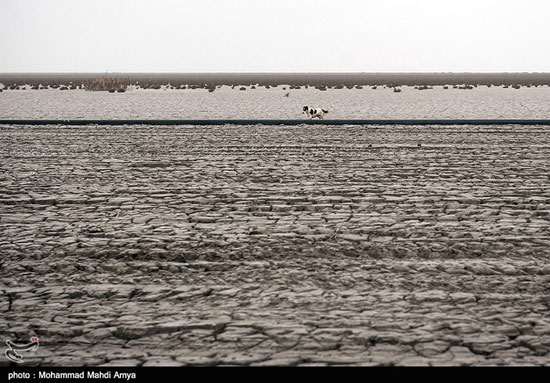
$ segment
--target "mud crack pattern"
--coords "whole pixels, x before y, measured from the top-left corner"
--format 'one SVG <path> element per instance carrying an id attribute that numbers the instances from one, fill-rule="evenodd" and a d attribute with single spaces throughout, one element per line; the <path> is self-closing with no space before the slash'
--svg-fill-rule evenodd
<path id="1" fill-rule="evenodd" d="M 114 365 L 546 365 L 550 365 L 550 249 L 550 133 L 546 128 L 514 126 L 482 127 L 333 127 L 329 126 L 267 127 L 138 127 L 0 127 L 0 333 L 3 339 L 26 340 L 32 336 L 41 338 L 38 351 L 24 355 L 25 365 Z"/>

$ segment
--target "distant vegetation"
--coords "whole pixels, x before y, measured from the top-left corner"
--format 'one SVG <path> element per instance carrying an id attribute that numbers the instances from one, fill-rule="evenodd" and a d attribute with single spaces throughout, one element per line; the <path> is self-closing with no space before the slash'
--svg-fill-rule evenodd
<path id="1" fill-rule="evenodd" d="M 5 89 L 19 89 L 24 85 L 30 85 L 31 89 L 55 88 L 60 89 L 74 89 L 81 88 L 89 90 L 124 91 L 130 86 L 145 89 L 206 89 L 211 92 L 223 85 L 239 89 L 246 86 L 271 88 L 281 86 L 297 89 L 310 86 L 320 90 L 369 87 L 375 89 L 379 86 L 394 88 L 404 86 L 415 86 L 419 89 L 430 89 L 434 86 L 447 86 L 456 89 L 472 89 L 477 86 L 501 86 L 513 88 L 550 85 L 550 73 L 202 73 L 150 73 L 118 73 L 110 74 L 84 73 L 48 74 L 22 74 L 0 74 L 0 83 L 4 84 Z"/>
<path id="2" fill-rule="evenodd" d="M 129 76 L 122 77 L 120 76 L 114 76 L 104 75 L 95 79 L 87 80 L 82 81 L 82 87 L 87 90 L 92 91 L 97 91 L 122 92 L 126 91 L 130 83 Z"/>

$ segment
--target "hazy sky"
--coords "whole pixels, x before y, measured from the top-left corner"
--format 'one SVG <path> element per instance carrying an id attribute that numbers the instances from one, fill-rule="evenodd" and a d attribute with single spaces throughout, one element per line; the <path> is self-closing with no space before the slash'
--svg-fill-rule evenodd
<path id="1" fill-rule="evenodd" d="M 280 0 L 274 1 L 244 0 L 0 0 L 0 72 L 311 72 L 501 72 L 550 72 L 550 1 L 546 0 L 318 0 Z"/>

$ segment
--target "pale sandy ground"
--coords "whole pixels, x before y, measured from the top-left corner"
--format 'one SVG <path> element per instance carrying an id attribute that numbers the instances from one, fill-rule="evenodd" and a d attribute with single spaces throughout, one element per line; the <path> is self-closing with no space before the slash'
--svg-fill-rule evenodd
<path id="1" fill-rule="evenodd" d="M 514 89 L 510 88 L 480 86 L 472 90 L 446 89 L 439 87 L 428 90 L 417 90 L 412 87 L 402 87 L 402 93 L 394 93 L 391 88 L 335 89 L 324 91 L 311 88 L 307 89 L 283 90 L 284 86 L 269 89 L 261 88 L 243 91 L 224 86 L 211 93 L 204 89 L 186 90 L 139 90 L 122 93 L 94 92 L 82 90 L 61 91 L 56 89 L 40 90 L 10 90 L 0 93 L 0 119 L 15 118 L 107 119 L 126 118 L 184 119 L 189 118 L 228 118 L 285 119 L 302 118 L 302 106 L 320 107 L 329 110 L 328 118 L 373 118 L 391 119 L 396 118 L 550 118 L 550 90 L 549 86 Z M 289 97 L 283 97 L 289 91 Z"/>
<path id="2" fill-rule="evenodd" d="M 259 127 L 20 127 L 0 126 L 0 338 L 24 341 L 36 334 L 40 339 L 39 351 L 23 353 L 25 365 L 390 365 L 550 365 L 550 187 L 550 130 L 540 127 L 505 126 L 493 127 Z"/>

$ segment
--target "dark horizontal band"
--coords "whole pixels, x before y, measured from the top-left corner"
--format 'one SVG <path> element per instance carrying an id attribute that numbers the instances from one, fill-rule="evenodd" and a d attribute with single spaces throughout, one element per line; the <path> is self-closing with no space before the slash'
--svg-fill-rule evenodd
<path id="1" fill-rule="evenodd" d="M 332 119 L 319 120 L 289 119 L 176 119 L 118 119 L 114 120 L 110 119 L 106 120 L 88 119 L 51 119 L 47 120 L 29 119 L 1 119 L 0 124 L 17 125 L 224 125 L 228 124 L 235 125 L 506 125 L 510 124 L 521 125 L 550 125 L 550 119 Z"/>

